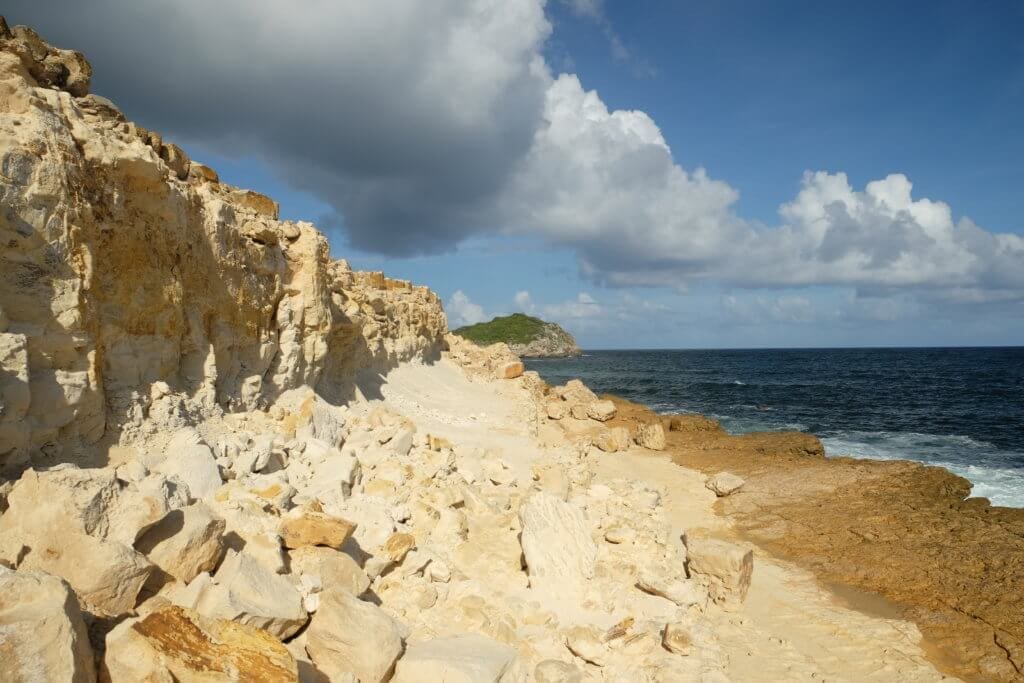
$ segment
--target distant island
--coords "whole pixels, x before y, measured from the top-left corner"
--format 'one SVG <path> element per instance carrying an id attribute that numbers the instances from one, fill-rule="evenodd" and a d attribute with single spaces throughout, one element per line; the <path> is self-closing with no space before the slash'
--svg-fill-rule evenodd
<path id="1" fill-rule="evenodd" d="M 548 322 L 519 312 L 508 316 L 496 317 L 490 321 L 462 327 L 453 331 L 454 333 L 483 346 L 499 342 L 507 343 L 512 351 L 521 357 L 546 358 L 580 356 L 581 352 L 573 336 L 556 323 Z"/>

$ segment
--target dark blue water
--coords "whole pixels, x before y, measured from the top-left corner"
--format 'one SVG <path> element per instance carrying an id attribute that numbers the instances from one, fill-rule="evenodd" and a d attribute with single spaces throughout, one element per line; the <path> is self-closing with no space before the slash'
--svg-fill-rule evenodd
<path id="1" fill-rule="evenodd" d="M 593 351 L 578 359 L 530 360 L 526 364 L 551 384 L 579 377 L 596 391 L 617 394 L 665 413 L 690 412 L 718 418 L 731 433 L 794 429 L 812 432 L 821 438 L 829 454 L 885 459 L 911 459 L 944 466 L 974 482 L 973 495 L 989 497 L 994 504 L 1024 507 L 1024 347 L 1007 348 L 758 350 Z"/>

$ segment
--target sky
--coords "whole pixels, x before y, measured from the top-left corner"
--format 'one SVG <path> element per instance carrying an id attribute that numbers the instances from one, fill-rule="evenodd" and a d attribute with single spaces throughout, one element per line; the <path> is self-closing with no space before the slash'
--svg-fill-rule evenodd
<path id="1" fill-rule="evenodd" d="M 433 287 L 443 298 L 452 327 L 520 310 L 562 323 L 585 348 L 738 348 L 761 347 L 1011 345 L 1024 343 L 1024 7 L 1021 0 L 840 3 L 636 0 L 299 0 L 289 3 L 255 0 L 157 2 L 153 0 L 6 0 L 8 22 L 30 24 L 53 44 L 83 51 L 94 65 L 93 91 L 113 99 L 130 118 L 178 143 L 230 183 L 256 189 L 280 200 L 283 218 L 312 221 L 329 236 L 334 257 Z"/>

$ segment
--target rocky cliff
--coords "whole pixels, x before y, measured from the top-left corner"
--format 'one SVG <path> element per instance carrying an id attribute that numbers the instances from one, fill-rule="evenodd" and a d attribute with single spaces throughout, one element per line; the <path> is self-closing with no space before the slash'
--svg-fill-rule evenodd
<path id="1" fill-rule="evenodd" d="M 80 53 L 52 48 L 28 27 L 9 27 L 0 18 L 0 463 L 18 463 L 33 453 L 86 450 L 90 444 L 123 438 L 144 421 L 151 407 L 153 383 L 166 382 L 178 412 L 198 416 L 267 406 L 284 392 L 302 386 L 316 387 L 325 398 L 343 398 L 357 369 L 373 369 L 436 353 L 447 325 L 438 299 L 431 291 L 375 273 L 353 272 L 345 261 L 331 261 L 327 240 L 309 223 L 279 220 L 277 205 L 267 197 L 221 183 L 212 169 L 191 161 L 180 148 L 127 119 L 112 103 L 88 92 L 92 68 Z"/>
<path id="2" fill-rule="evenodd" d="M 497 317 L 488 322 L 480 323 L 455 329 L 454 333 L 476 343 L 485 345 L 497 343 L 507 344 L 513 353 L 521 357 L 530 358 L 542 358 L 573 357 L 581 355 L 581 351 L 572 335 L 556 323 L 544 321 L 538 318 L 520 313 L 516 313 L 508 316 Z"/>

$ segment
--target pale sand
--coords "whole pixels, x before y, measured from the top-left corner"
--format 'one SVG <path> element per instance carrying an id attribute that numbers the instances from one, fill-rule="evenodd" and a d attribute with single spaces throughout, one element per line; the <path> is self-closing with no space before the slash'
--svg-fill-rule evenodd
<path id="1" fill-rule="evenodd" d="M 826 681 L 921 681 L 954 680 L 941 674 L 925 657 L 918 628 L 909 622 L 873 616 L 848 608 L 809 573 L 756 551 L 753 581 L 747 599 L 737 611 L 729 612 L 711 609 L 718 638 L 728 657 L 727 675 L 735 681 L 821 680 Z M 404 365 L 389 374 L 380 390 L 386 403 L 415 421 L 420 429 L 445 437 L 459 446 L 486 449 L 501 455 L 521 473 L 526 473 L 534 462 L 544 458 L 544 448 L 566 446 L 569 439 L 559 436 L 551 423 L 536 425 L 532 400 L 517 382 L 471 380 L 446 360 L 432 365 Z M 592 454 L 598 482 L 621 478 L 640 479 L 667 492 L 665 501 L 676 538 L 685 531 L 705 530 L 712 535 L 732 538 L 728 519 L 714 513 L 715 496 L 705 488 L 703 474 L 671 463 L 666 456 L 638 449 L 625 454 Z"/>

